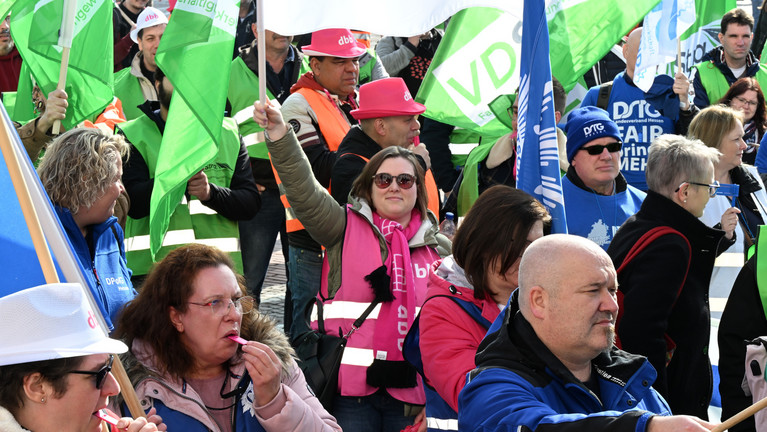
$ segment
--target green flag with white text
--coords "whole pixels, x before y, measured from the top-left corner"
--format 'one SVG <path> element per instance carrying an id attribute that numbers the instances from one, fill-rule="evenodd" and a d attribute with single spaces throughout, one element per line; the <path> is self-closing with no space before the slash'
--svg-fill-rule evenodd
<path id="1" fill-rule="evenodd" d="M 486 135 L 497 136 L 510 131 L 494 117 L 487 105 L 499 95 L 513 93 L 519 82 L 519 54 L 522 24 L 521 19 L 492 8 L 469 8 L 459 12 L 451 20 L 415 100 L 426 105 L 425 116 L 446 123 L 472 130 Z M 617 4 L 612 0 L 552 0 L 546 9 L 550 38 L 550 54 L 552 74 L 570 91 L 581 76 L 609 51 L 611 47 L 650 11 L 660 0 L 638 0 Z"/>
<path id="2" fill-rule="evenodd" d="M 65 128 L 70 129 L 82 121 L 97 116 L 113 100 L 113 63 L 112 23 L 113 3 L 109 0 L 76 0 L 71 46 L 65 90 L 68 96 L 67 117 L 61 122 Z M 13 39 L 26 65 L 45 95 L 56 89 L 59 78 L 62 54 L 59 37 L 65 0 L 18 0 L 12 5 L 10 26 Z M 17 100 L 28 100 L 32 95 L 17 94 Z M 20 80 L 29 80 L 28 76 L 21 76 Z"/>
<path id="3" fill-rule="evenodd" d="M 217 155 L 228 88 L 228 80 L 239 8 L 237 0 L 178 0 L 157 52 L 156 61 L 174 87 L 174 92 L 158 157 L 150 206 L 150 249 L 153 257 L 159 251 L 172 214 L 184 195 L 187 181 Z"/>

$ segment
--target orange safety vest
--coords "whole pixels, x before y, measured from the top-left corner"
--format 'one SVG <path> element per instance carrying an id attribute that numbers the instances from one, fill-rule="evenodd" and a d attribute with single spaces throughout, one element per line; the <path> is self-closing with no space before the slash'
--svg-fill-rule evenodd
<path id="1" fill-rule="evenodd" d="M 351 126 L 342 114 L 336 104 L 324 95 L 319 93 L 315 90 L 306 88 L 302 88 L 296 91 L 301 94 L 307 101 L 315 113 L 320 129 L 317 133 L 321 133 L 327 144 L 330 151 L 335 152 Z M 272 163 L 272 167 L 280 193 L 280 197 L 286 212 L 286 232 L 294 232 L 306 229 L 297 218 L 287 199 L 285 190 L 277 173 Z"/>
<path id="2" fill-rule="evenodd" d="M 439 218 L 440 202 L 439 191 L 431 170 L 429 168 L 425 174 L 425 185 L 428 197 L 427 204 L 428 209 Z M 352 154 L 362 159 L 367 163 L 369 159 L 355 153 L 344 153 L 347 154 Z"/>

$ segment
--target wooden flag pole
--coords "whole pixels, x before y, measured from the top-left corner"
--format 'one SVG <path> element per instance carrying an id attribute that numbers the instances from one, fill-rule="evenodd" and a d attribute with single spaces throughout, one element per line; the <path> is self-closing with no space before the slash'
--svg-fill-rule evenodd
<path id="1" fill-rule="evenodd" d="M 724 422 L 714 427 L 710 432 L 723 432 L 731 428 L 746 419 L 752 416 L 757 412 L 767 407 L 767 397 L 765 397 L 730 418 Z"/>
<path id="2" fill-rule="evenodd" d="M 11 143 L 13 139 L 8 125 L 5 120 L 5 115 L 0 120 L 0 149 L 14 187 L 44 275 L 46 283 L 58 283 L 59 279 L 53 261 L 52 257 L 44 236 L 37 213 L 32 202 L 27 183 L 22 175 L 20 161 Z M 113 364 L 113 374 L 119 383 L 122 395 L 133 417 L 146 417 L 119 357 L 115 356 Z M 91 296 L 90 290 L 86 287 L 82 287 L 90 298 Z M 104 321 L 101 316 L 100 322 L 103 326 Z M 95 309 L 96 314 L 100 315 L 100 311 Z M 107 335 L 107 330 L 102 327 Z"/>
<path id="3" fill-rule="evenodd" d="M 60 29 L 60 33 L 59 44 L 62 48 L 62 59 L 60 67 L 60 73 L 57 86 L 57 90 L 64 90 L 66 84 L 71 45 L 72 45 L 75 10 L 77 4 L 76 0 L 64 0 L 62 21 Z M 58 119 L 53 122 L 52 133 L 55 135 L 59 134 L 61 129 L 61 121 Z"/>

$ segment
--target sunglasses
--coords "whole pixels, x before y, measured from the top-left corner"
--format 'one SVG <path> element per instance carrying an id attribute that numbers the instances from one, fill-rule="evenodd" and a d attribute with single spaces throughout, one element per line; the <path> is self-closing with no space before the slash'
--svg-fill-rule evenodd
<path id="1" fill-rule="evenodd" d="M 386 173 L 379 173 L 373 176 L 374 182 L 377 187 L 381 189 L 385 189 L 389 187 L 395 178 L 399 187 L 403 189 L 410 189 L 415 183 L 415 176 L 406 173 L 400 174 L 395 177 L 390 174 Z"/>
<path id="2" fill-rule="evenodd" d="M 614 142 L 609 144 L 601 145 L 595 145 L 587 147 L 581 147 L 580 150 L 584 150 L 590 155 L 599 155 L 603 153 L 604 149 L 606 149 L 610 152 L 619 152 L 622 148 L 622 142 Z"/>
<path id="3" fill-rule="evenodd" d="M 67 373 L 77 374 L 90 375 L 95 376 L 96 383 L 96 388 L 100 390 L 104 384 L 104 380 L 111 371 L 114 357 L 111 353 L 110 355 L 107 364 L 105 365 L 97 371 L 82 371 L 76 370 L 70 371 Z"/>

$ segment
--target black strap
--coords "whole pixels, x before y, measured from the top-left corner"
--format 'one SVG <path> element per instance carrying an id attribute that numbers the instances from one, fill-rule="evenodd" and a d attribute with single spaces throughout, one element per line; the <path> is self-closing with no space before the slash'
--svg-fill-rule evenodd
<path id="1" fill-rule="evenodd" d="M 351 336 L 351 334 L 361 327 L 361 326 L 370 314 L 381 301 L 374 301 L 369 305 L 359 318 L 356 319 L 352 325 L 352 329 L 345 335 L 340 335 L 347 339 Z M 323 302 L 317 302 L 316 297 L 312 300 L 316 303 L 318 311 L 318 331 L 323 334 L 325 334 L 323 306 Z"/>
<path id="2" fill-rule="evenodd" d="M 606 111 L 609 104 L 610 95 L 612 88 L 613 82 L 611 81 L 600 85 L 598 97 L 596 104 L 596 106 Z"/>

